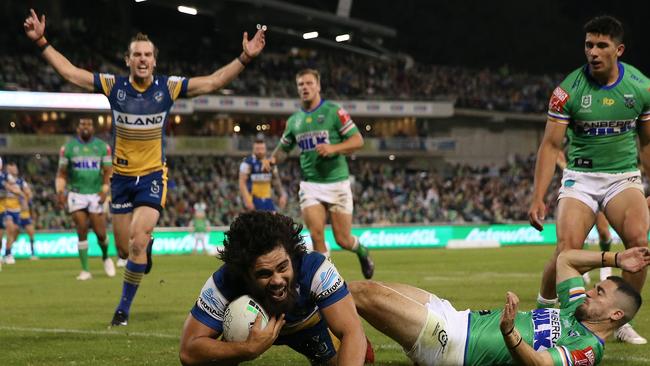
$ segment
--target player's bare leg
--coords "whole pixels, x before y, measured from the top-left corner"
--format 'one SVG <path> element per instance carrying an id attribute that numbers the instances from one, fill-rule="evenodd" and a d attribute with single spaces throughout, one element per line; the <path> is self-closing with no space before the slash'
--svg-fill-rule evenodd
<path id="1" fill-rule="evenodd" d="M 556 224 L 557 226 L 557 244 L 555 252 L 545 266 L 540 289 L 540 295 L 538 298 L 538 307 L 544 307 L 553 306 L 557 297 L 556 292 L 556 266 L 557 256 L 563 251 L 571 249 L 581 249 L 588 234 L 595 222 L 595 214 L 585 203 L 573 198 L 563 198 L 558 203 Z"/>
<path id="2" fill-rule="evenodd" d="M 78 238 L 78 249 L 82 270 L 76 279 L 82 281 L 91 279 L 92 276 L 89 270 L 88 257 L 88 242 L 87 238 L 88 230 L 88 213 L 84 210 L 77 210 L 72 213 L 72 217 L 76 230 Z"/>
<path id="3" fill-rule="evenodd" d="M 89 216 L 91 226 L 95 234 L 102 253 L 102 260 L 105 272 L 107 276 L 111 277 L 115 276 L 115 268 L 114 264 L 112 260 L 108 255 L 108 245 L 109 243 L 106 230 L 106 218 L 105 214 L 101 213 L 101 214 L 90 213 Z"/>
<path id="4" fill-rule="evenodd" d="M 38 256 L 36 255 L 34 247 L 35 237 L 35 228 L 34 224 L 29 224 L 25 226 L 25 231 L 27 234 L 29 238 L 30 242 L 30 247 L 32 255 L 31 255 L 30 259 L 33 260 L 38 260 Z"/>
<path id="5" fill-rule="evenodd" d="M 113 214 L 112 218 L 114 239 L 119 258 L 117 265 L 119 267 L 125 267 L 129 256 L 129 230 L 132 219 L 132 213 L 125 214 Z"/>
<path id="6" fill-rule="evenodd" d="M 302 217 L 310 233 L 314 251 L 322 253 L 329 257 L 328 249 L 326 247 L 324 235 L 325 225 L 327 218 L 327 212 L 325 206 L 321 204 L 317 204 L 306 207 L 302 209 Z"/>
<path id="7" fill-rule="evenodd" d="M 356 253 L 359 259 L 364 277 L 368 279 L 372 278 L 374 271 L 374 264 L 369 255 L 368 251 L 359 241 L 357 237 L 353 236 L 351 232 L 352 224 L 352 214 L 331 210 L 330 215 L 333 233 L 336 241 L 338 245 L 347 250 Z"/>
<path id="8" fill-rule="evenodd" d="M 6 216 L 4 221 L 6 230 L 6 236 L 5 251 L 4 262 L 7 264 L 15 264 L 15 260 L 13 255 L 11 251 L 13 244 L 18 236 L 19 230 L 17 223 L 14 223 L 13 219 L 9 216 Z"/>
<path id="9" fill-rule="evenodd" d="M 426 321 L 428 312 L 424 305 L 379 282 L 371 281 L 353 281 L 348 284 L 348 288 L 353 296 L 355 304 L 360 315 L 374 327 L 394 340 L 407 350 L 411 349 L 415 343 Z"/>
<path id="10" fill-rule="evenodd" d="M 614 197 L 607 205 L 605 209 L 605 214 L 612 226 L 620 236 L 626 248 L 639 247 L 648 247 L 649 214 L 646 199 L 639 189 L 630 188 L 623 191 Z M 616 337 L 618 340 L 632 344 L 646 344 L 647 340 L 636 332 L 628 323 L 617 330 Z M 647 273 L 647 267 L 641 271 L 636 273 L 623 272 L 622 277 L 640 293 L 644 285 Z"/>
<path id="11" fill-rule="evenodd" d="M 602 211 L 599 211 L 597 215 L 596 222 L 596 226 L 599 237 L 599 246 L 601 251 L 611 251 L 612 238 L 611 234 L 609 230 L 609 223 L 605 215 Z M 600 281 L 604 281 L 608 277 L 612 275 L 612 267 L 604 267 L 600 269 Z"/>

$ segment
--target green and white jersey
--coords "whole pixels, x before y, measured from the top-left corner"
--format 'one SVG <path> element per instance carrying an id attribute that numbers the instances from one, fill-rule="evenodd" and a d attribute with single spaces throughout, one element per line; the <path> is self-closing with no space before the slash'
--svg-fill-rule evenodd
<path id="1" fill-rule="evenodd" d="M 209 225 L 209 221 L 205 218 L 198 218 L 196 217 L 192 220 L 191 224 L 195 233 L 203 233 L 207 232 L 207 228 Z"/>
<path id="2" fill-rule="evenodd" d="M 557 291 L 560 302 L 560 309 L 538 309 L 527 312 L 519 312 L 515 319 L 515 326 L 522 336 L 524 341 L 537 351 L 549 351 L 555 366 L 591 366 L 599 364 L 602 359 L 604 350 L 604 341 L 598 337 L 579 322 L 575 317 L 575 310 L 583 303 L 586 296 L 582 277 L 575 277 L 558 284 Z M 502 310 L 488 310 L 486 311 L 474 311 L 470 313 L 465 365 L 515 365 L 501 335 L 499 326 Z"/>
<path id="3" fill-rule="evenodd" d="M 102 167 L 111 165 L 112 156 L 110 146 L 99 139 L 93 137 L 89 142 L 85 143 L 81 141 L 77 136 L 61 147 L 59 157 L 59 169 L 67 169 L 68 186 L 71 192 L 83 194 L 95 194 L 100 192 L 103 182 Z"/>
<path id="4" fill-rule="evenodd" d="M 315 147 L 320 144 L 337 144 L 359 132 L 350 116 L 343 108 L 334 103 L 323 100 L 314 110 L 308 111 L 300 110 L 289 117 L 280 144 L 284 151 L 289 152 L 297 145 L 300 150 L 300 164 L 304 181 L 320 183 L 329 183 L 342 181 L 348 179 L 349 173 L 346 157 L 338 154 L 330 157 L 320 157 Z"/>
<path id="5" fill-rule="evenodd" d="M 550 121 L 569 125 L 567 130 L 568 144 L 567 169 L 582 172 L 619 173 L 637 170 L 638 151 L 636 141 L 638 123 L 648 123 L 650 119 L 650 80 L 634 67 L 624 63 L 618 63 L 619 78 L 614 84 L 607 86 L 600 85 L 591 76 L 587 65 L 574 71 L 554 90 L 549 103 L 548 117 Z"/>

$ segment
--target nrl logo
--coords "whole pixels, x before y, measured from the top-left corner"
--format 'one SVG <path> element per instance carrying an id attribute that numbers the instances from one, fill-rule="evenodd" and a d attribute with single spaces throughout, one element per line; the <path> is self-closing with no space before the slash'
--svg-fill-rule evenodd
<path id="1" fill-rule="evenodd" d="M 587 95 L 582 97 L 581 106 L 583 108 L 588 108 L 591 106 L 592 102 L 592 97 L 591 95 Z"/>
<path id="2" fill-rule="evenodd" d="M 633 108 L 635 105 L 635 100 L 634 95 L 628 94 L 624 94 L 624 102 L 625 106 L 629 108 Z"/>

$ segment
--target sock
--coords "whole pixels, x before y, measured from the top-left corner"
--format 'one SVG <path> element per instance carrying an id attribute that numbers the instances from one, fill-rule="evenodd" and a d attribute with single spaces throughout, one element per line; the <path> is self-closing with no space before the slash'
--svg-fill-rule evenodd
<path id="1" fill-rule="evenodd" d="M 108 238 L 105 238 L 103 242 L 100 242 L 98 239 L 98 243 L 100 247 L 102 254 L 102 260 L 106 260 L 108 257 Z"/>
<path id="2" fill-rule="evenodd" d="M 538 294 L 537 301 L 537 307 L 538 309 L 545 308 L 553 308 L 556 304 L 558 299 L 557 298 L 551 299 L 547 299 L 541 296 L 541 294 Z"/>
<path id="3" fill-rule="evenodd" d="M 89 271 L 88 262 L 88 242 L 89 241 L 85 240 L 83 241 L 79 241 L 78 244 L 78 249 L 81 266 L 83 271 Z"/>
<path id="4" fill-rule="evenodd" d="M 356 236 L 353 236 L 354 242 L 353 246 L 350 250 L 356 253 L 359 257 L 364 257 L 368 255 L 368 251 L 366 247 L 361 244 Z"/>
<path id="5" fill-rule="evenodd" d="M 610 251 L 612 242 L 612 241 L 611 237 L 608 241 L 601 241 L 599 242 L 600 250 L 603 251 Z"/>
<path id="6" fill-rule="evenodd" d="M 5 248 L 5 256 L 8 256 L 12 254 L 11 251 L 13 250 L 10 248 Z"/>
<path id="7" fill-rule="evenodd" d="M 138 264 L 128 260 L 125 268 L 124 275 L 123 290 L 119 305 L 118 304 L 117 310 L 121 310 L 128 316 L 132 302 L 135 296 L 140 283 L 144 275 L 146 264 Z"/>
<path id="8" fill-rule="evenodd" d="M 35 256 L 34 243 L 34 239 L 32 238 L 30 238 L 30 245 L 32 256 Z"/>

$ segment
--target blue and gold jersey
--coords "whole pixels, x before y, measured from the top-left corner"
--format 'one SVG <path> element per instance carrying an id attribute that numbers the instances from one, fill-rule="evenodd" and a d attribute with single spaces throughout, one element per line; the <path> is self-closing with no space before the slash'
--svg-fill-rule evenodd
<path id="1" fill-rule="evenodd" d="M 113 154 L 113 168 L 115 173 L 127 176 L 142 176 L 162 169 L 165 164 L 164 147 L 164 134 L 168 119 L 168 114 L 175 100 L 186 95 L 188 84 L 188 79 L 175 76 L 160 76 L 154 75 L 152 84 L 145 90 L 139 90 L 129 81 L 129 77 L 95 73 L 94 78 L 95 91 L 101 92 L 107 96 L 111 107 L 113 118 L 111 143 Z"/>
<path id="2" fill-rule="evenodd" d="M 21 197 L 9 191 L 6 191 L 5 195 L 4 205 L 5 211 L 15 212 L 16 213 L 20 212 L 21 208 Z M 22 179 L 16 177 L 10 174 L 6 174 L 6 183 L 16 186 L 22 190 Z"/>
<path id="3" fill-rule="evenodd" d="M 253 198 L 264 199 L 270 199 L 272 194 L 271 183 L 273 174 L 277 172 L 277 167 L 273 167 L 274 172 L 264 172 L 262 169 L 262 161 L 258 159 L 253 155 L 244 158 L 240 166 L 240 173 L 248 175 L 247 183 L 247 188 L 253 197 Z"/>
<path id="4" fill-rule="evenodd" d="M 310 252 L 292 263 L 298 292 L 295 306 L 285 316 L 286 322 L 279 337 L 274 344 L 283 344 L 283 336 L 296 333 L 311 327 L 321 321 L 320 310 L 339 301 L 349 294 L 346 284 L 336 268 L 323 254 L 315 252 Z M 222 266 L 207 280 L 191 312 L 194 318 L 219 333 L 223 332 L 224 311 L 230 302 L 247 293 L 244 285 L 229 277 L 226 265 Z"/>

